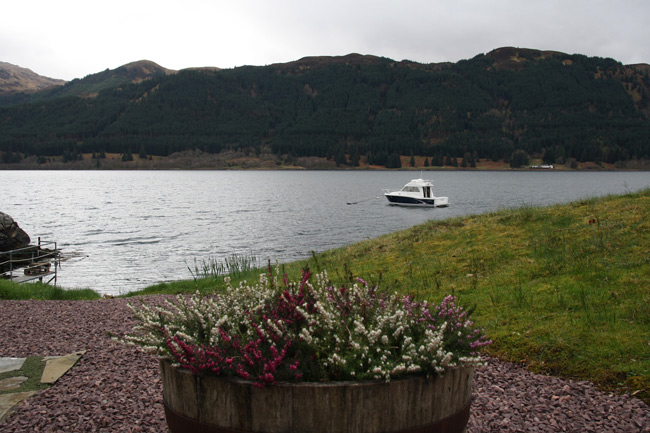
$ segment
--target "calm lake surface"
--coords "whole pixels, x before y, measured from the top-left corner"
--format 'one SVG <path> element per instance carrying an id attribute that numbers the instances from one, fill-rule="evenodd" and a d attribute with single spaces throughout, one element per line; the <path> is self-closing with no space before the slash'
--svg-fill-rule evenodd
<path id="1" fill-rule="evenodd" d="M 91 288 L 103 294 L 126 293 L 158 282 L 193 278 L 187 267 L 211 259 L 222 260 L 234 254 L 257 257 L 260 265 L 268 260 L 283 262 L 309 258 L 311 251 L 319 252 L 397 231 L 427 221 L 529 205 L 547 205 L 603 195 L 624 193 L 650 187 L 650 172 L 477 172 L 455 171 L 415 172 L 377 171 L 0 171 L 0 210 L 12 216 L 36 243 L 39 236 L 44 240 L 56 241 L 68 259 L 62 262 L 57 283 L 64 288 Z M 389 206 L 381 193 L 384 188 L 395 190 L 417 176 L 434 180 L 434 194 L 449 197 L 449 208 L 424 209 Z"/>

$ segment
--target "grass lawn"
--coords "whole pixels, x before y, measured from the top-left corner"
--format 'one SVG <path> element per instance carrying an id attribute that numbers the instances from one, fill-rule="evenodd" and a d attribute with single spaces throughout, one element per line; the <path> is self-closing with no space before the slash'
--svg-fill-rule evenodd
<path id="1" fill-rule="evenodd" d="M 400 292 L 410 292 L 422 299 L 438 301 L 448 294 L 455 294 L 464 305 L 476 308 L 473 316 L 495 343 L 488 349 L 490 354 L 505 360 L 526 363 L 531 370 L 569 378 L 590 380 L 608 390 L 626 390 L 650 403 L 650 190 L 639 193 L 585 200 L 569 204 L 539 208 L 527 207 L 441 221 L 432 221 L 409 229 L 314 256 L 310 262 L 312 270 L 327 269 L 330 277 L 344 274 L 346 269 L 370 281 Z"/>

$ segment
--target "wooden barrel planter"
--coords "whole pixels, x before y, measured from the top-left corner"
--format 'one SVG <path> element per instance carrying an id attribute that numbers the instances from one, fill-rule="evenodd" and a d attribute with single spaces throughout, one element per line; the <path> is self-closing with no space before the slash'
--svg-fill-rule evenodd
<path id="1" fill-rule="evenodd" d="M 469 416 L 472 388 L 473 368 L 460 368 L 449 370 L 444 376 L 395 379 L 388 383 L 380 381 L 304 383 L 281 383 L 263 388 L 256 387 L 251 381 L 194 374 L 187 370 L 173 367 L 166 361 L 160 361 L 163 384 L 163 400 L 170 433 L 239 433 L 244 432 L 267 433 L 377 433 L 390 432 L 413 433 L 464 433 Z"/>

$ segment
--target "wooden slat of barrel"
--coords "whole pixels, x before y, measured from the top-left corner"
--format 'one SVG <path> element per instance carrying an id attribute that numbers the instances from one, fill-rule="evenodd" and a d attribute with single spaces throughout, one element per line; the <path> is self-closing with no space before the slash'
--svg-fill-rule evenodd
<path id="1" fill-rule="evenodd" d="M 194 374 L 186 370 L 172 368 L 168 362 L 161 361 L 161 371 L 163 378 L 163 398 L 169 418 L 185 417 L 193 422 L 185 429 L 169 427 L 173 433 L 194 431 L 200 427 L 204 432 L 319 433 L 339 431 L 363 433 L 408 432 L 462 432 L 466 423 L 469 412 L 473 368 L 451 369 L 443 376 L 400 379 L 389 382 L 356 382 L 279 384 L 258 389 L 251 381 Z M 449 418 L 443 427 L 438 421 Z"/>

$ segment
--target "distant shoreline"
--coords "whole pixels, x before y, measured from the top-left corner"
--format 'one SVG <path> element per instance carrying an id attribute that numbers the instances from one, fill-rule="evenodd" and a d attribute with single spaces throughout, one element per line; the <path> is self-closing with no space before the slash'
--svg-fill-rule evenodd
<path id="1" fill-rule="evenodd" d="M 553 168 L 532 168 L 542 164 L 541 159 L 531 159 L 528 165 L 520 168 L 511 168 L 509 164 L 503 161 L 479 160 L 474 167 L 450 166 L 425 166 L 425 156 L 415 156 L 415 166 L 411 166 L 411 156 L 402 156 L 402 167 L 398 168 L 370 165 L 360 162 L 359 166 L 337 166 L 334 161 L 319 157 L 282 158 L 271 154 L 263 154 L 259 156 L 245 155 L 238 152 L 229 152 L 217 154 L 211 154 L 198 151 L 185 151 L 165 157 L 153 156 L 142 158 L 134 154 L 131 161 L 123 161 L 121 154 L 106 154 L 105 158 L 98 159 L 89 154 L 83 154 L 81 160 L 63 162 L 62 157 L 51 157 L 40 164 L 35 156 L 29 157 L 18 163 L 0 164 L 0 170 L 352 170 L 425 171 L 505 171 L 509 170 L 516 171 L 650 171 L 650 161 L 627 161 L 624 167 L 613 164 L 590 162 L 576 162 L 577 167 L 572 168 L 566 164 L 553 164 Z"/>

